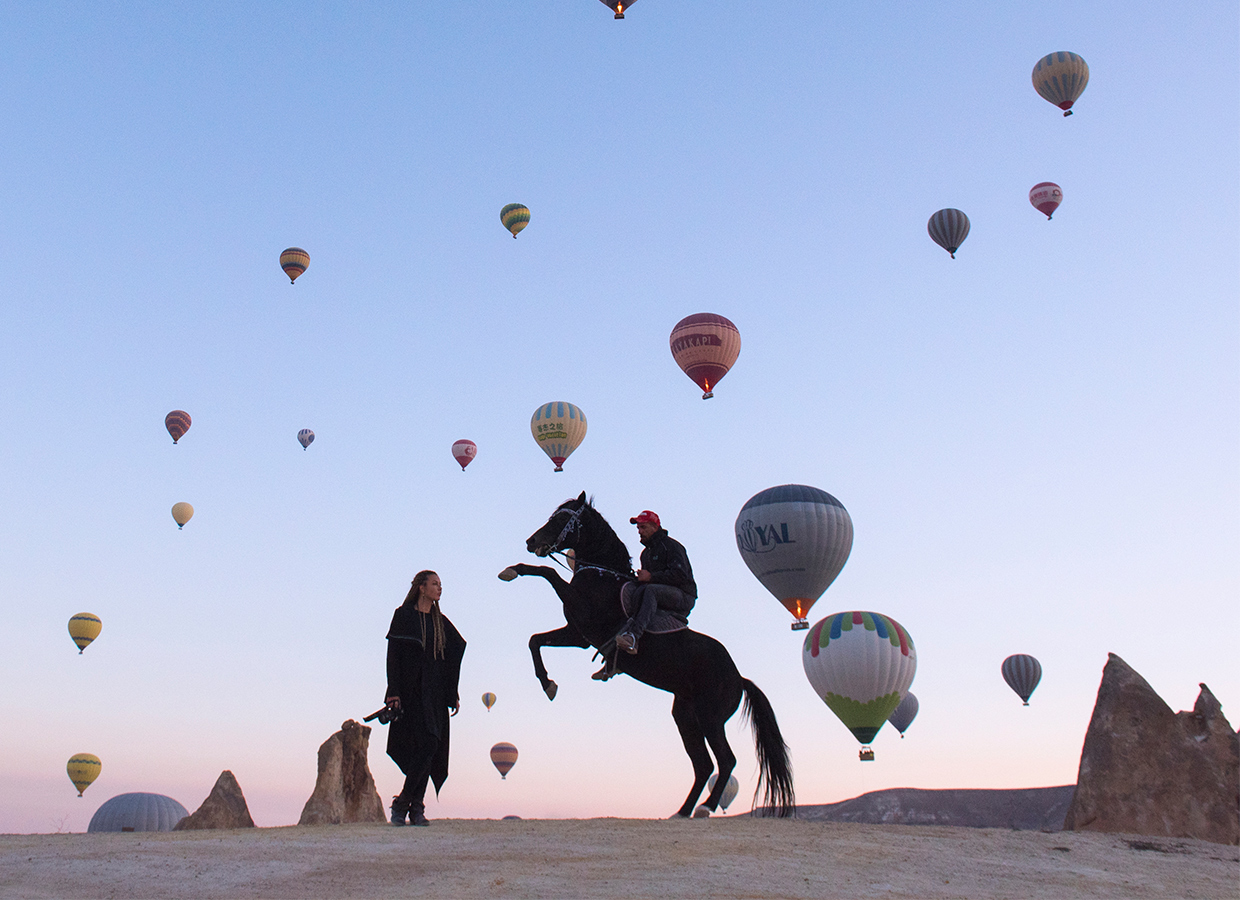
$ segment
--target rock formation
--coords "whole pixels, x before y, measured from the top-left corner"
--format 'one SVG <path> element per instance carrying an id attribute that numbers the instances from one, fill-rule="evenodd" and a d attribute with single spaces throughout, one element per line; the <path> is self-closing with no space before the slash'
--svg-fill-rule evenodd
<path id="1" fill-rule="evenodd" d="M 322 744 L 318 752 L 318 770 L 315 788 L 305 805 L 299 821 L 300 825 L 386 822 L 383 805 L 368 766 L 367 756 L 370 728 L 352 720 L 343 722 L 341 729 Z"/>
<path id="2" fill-rule="evenodd" d="M 248 809 L 246 801 L 238 783 L 230 770 L 223 770 L 207 798 L 195 812 L 180 820 L 174 827 L 173 831 L 188 830 L 230 828 L 250 828 L 255 826 Z"/>
<path id="3" fill-rule="evenodd" d="M 1065 829 L 1193 838 L 1227 844 L 1239 844 L 1239 731 L 1235 733 L 1221 712 L 1221 704 L 1203 683 L 1193 711 L 1174 713 L 1139 674 L 1114 654 L 1109 654 L 1082 752 L 1077 786 L 1064 825 Z"/>

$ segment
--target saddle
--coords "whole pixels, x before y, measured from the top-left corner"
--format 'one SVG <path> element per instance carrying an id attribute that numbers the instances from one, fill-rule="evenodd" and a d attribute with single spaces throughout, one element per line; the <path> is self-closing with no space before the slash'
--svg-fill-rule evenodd
<path id="1" fill-rule="evenodd" d="M 646 633 L 664 634 L 689 628 L 686 617 L 672 611 L 658 608 L 646 629 Z M 634 606 L 632 602 L 633 592 L 644 587 L 639 582 L 627 581 L 622 586 L 620 597 L 622 611 L 628 619 Z"/>

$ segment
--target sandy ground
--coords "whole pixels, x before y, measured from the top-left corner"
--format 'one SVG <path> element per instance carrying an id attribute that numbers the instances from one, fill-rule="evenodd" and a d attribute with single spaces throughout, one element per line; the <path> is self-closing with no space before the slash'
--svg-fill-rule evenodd
<path id="1" fill-rule="evenodd" d="M 1021 832 L 944 827 L 877 826 L 755 819 L 665 820 L 597 819 L 524 821 L 434 820 L 430 828 L 352 825 L 141 834 L 0 835 L 0 896 L 40 898 L 260 897 L 283 898 L 385 897 L 892 898 L 1234 898 L 1239 892 L 1239 847 L 1122 835 Z"/>

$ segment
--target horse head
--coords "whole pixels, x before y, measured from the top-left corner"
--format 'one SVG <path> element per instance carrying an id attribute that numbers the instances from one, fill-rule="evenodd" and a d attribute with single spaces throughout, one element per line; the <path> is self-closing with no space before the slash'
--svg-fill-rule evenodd
<path id="1" fill-rule="evenodd" d="M 564 502 L 554 510 L 547 522 L 527 539 L 526 546 L 528 551 L 540 557 L 545 557 L 554 551 L 567 549 L 576 543 L 581 517 L 586 510 L 592 508 L 584 491 L 578 497 Z"/>

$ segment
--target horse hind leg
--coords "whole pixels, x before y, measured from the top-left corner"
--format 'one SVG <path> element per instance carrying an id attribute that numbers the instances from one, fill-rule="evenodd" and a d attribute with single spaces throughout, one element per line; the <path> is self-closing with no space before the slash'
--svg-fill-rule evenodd
<path id="1" fill-rule="evenodd" d="M 692 763 L 695 777 L 693 786 L 685 801 L 673 818 L 685 818 L 691 816 L 700 792 L 707 783 L 714 769 L 712 758 L 708 751 L 703 732 L 693 702 L 675 697 L 672 709 L 672 714 L 679 730 L 684 747 Z"/>
<path id="2" fill-rule="evenodd" d="M 717 779 L 703 805 L 710 812 L 715 811 L 727 786 L 733 770 L 736 765 L 736 758 L 724 732 L 724 727 L 722 722 L 718 727 L 709 728 L 705 738 L 716 760 L 716 769 Z"/>

